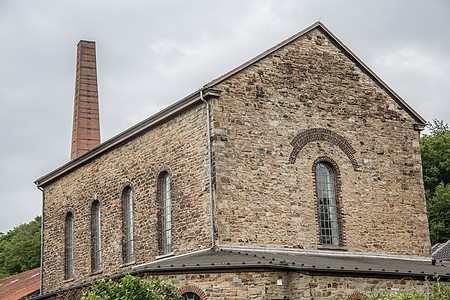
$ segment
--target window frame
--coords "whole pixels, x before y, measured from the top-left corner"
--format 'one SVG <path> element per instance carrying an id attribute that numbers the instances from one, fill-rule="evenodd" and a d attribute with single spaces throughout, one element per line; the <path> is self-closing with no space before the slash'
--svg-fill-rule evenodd
<path id="1" fill-rule="evenodd" d="M 102 239 L 101 224 L 101 206 L 100 201 L 96 200 L 92 201 L 91 218 L 91 236 L 92 240 L 91 255 L 92 262 L 91 271 L 94 272 L 100 272 L 102 269 L 102 244 L 101 237 Z"/>
<path id="2" fill-rule="evenodd" d="M 340 195 L 341 185 L 340 171 L 335 161 L 328 157 L 324 156 L 316 159 L 316 160 L 313 164 L 312 168 L 314 179 L 315 190 L 314 190 L 316 202 L 316 215 L 318 227 L 318 242 L 321 247 L 337 247 L 341 248 L 345 245 L 344 222 L 342 214 L 342 203 Z M 322 217 L 320 205 L 319 177 L 318 179 L 317 169 L 320 164 L 327 166 L 331 176 L 329 184 L 334 185 L 334 208 L 335 218 L 334 222 L 335 226 L 334 231 L 331 226 L 327 227 L 331 230 L 327 232 L 331 234 L 331 242 L 327 242 L 323 234 Z"/>
<path id="3" fill-rule="evenodd" d="M 126 186 L 123 190 L 122 195 L 123 219 L 123 260 L 125 264 L 134 263 L 134 251 L 135 247 L 134 242 L 134 203 L 133 190 L 130 186 Z"/>
<path id="4" fill-rule="evenodd" d="M 64 224 L 65 232 L 65 280 L 74 279 L 74 263 L 73 265 L 74 259 L 74 218 L 73 213 L 70 211 L 66 213 Z"/>
<path id="5" fill-rule="evenodd" d="M 190 299 L 197 300 L 201 300 L 201 298 L 197 293 L 190 291 L 188 292 L 186 292 L 182 294 L 182 297 L 186 300 L 192 300 Z M 193 296 L 193 298 L 186 298 L 189 296 Z"/>
<path id="6" fill-rule="evenodd" d="M 172 199 L 173 201 L 172 192 L 172 182 L 170 174 L 166 170 L 160 174 L 159 179 L 159 201 L 161 209 L 160 222 L 160 233 L 161 237 L 160 241 L 161 249 L 161 254 L 166 255 L 172 253 L 172 224 Z"/>

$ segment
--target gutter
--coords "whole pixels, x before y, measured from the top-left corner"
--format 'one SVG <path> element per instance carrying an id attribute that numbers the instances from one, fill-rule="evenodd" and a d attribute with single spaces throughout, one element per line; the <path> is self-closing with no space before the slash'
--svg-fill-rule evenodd
<path id="1" fill-rule="evenodd" d="M 43 279 L 43 236 L 44 232 L 43 228 L 44 218 L 44 201 L 45 195 L 43 190 L 41 187 L 37 186 L 37 187 L 42 193 L 42 199 L 41 218 L 41 231 L 40 238 L 41 242 L 40 247 L 40 284 L 39 295 L 42 295 Z"/>
<path id="2" fill-rule="evenodd" d="M 203 94 L 203 89 L 200 89 L 200 99 L 204 102 L 206 106 L 207 118 L 207 129 L 208 147 L 208 151 L 209 173 L 209 186 L 210 202 L 211 224 L 211 248 L 215 247 L 214 224 L 214 219 L 213 198 L 213 194 L 212 171 L 212 157 L 211 140 L 210 117 L 210 107 L 208 102 L 204 99 Z M 207 88 L 206 86 L 203 88 Z"/>
<path id="3" fill-rule="evenodd" d="M 119 146 L 140 135 L 158 125 L 177 115 L 183 111 L 201 102 L 198 92 L 198 90 L 146 119 L 104 142 L 53 171 L 41 177 L 34 182 L 39 187 L 44 187 L 55 180 L 82 165 Z M 219 97 L 221 92 L 222 91 L 212 88 L 204 88 L 204 97 Z"/>
<path id="4" fill-rule="evenodd" d="M 272 271 L 280 270 L 289 272 L 290 271 L 305 273 L 314 276 L 340 276 L 359 277 L 382 278 L 412 279 L 421 280 L 427 279 L 431 281 L 436 281 L 435 274 L 384 271 L 382 270 L 368 270 L 346 269 L 317 268 L 314 266 L 299 266 L 272 264 L 243 264 L 199 266 L 173 267 L 165 267 L 147 268 L 100 278 L 91 281 L 78 284 L 47 293 L 33 298 L 34 300 L 41 299 L 46 299 L 64 292 L 88 286 L 102 279 L 108 280 L 111 279 L 119 279 L 129 274 L 135 276 L 144 273 L 149 273 L 158 275 L 169 274 L 182 274 L 194 272 L 216 273 L 221 272 L 235 272 L 252 271 L 254 272 L 267 270 Z M 450 275 L 439 274 L 439 280 L 444 281 L 450 281 Z"/>

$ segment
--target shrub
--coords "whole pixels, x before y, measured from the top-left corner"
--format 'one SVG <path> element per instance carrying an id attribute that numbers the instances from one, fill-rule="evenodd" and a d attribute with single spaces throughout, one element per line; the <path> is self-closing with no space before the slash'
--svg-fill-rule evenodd
<path id="1" fill-rule="evenodd" d="M 151 277 L 145 280 L 142 280 L 138 277 L 127 275 L 116 281 L 110 279 L 107 281 L 103 279 L 100 280 L 91 286 L 90 290 L 84 293 L 81 299 L 84 300 L 111 300 L 115 299 L 128 300 L 173 300 L 171 299 L 182 300 L 182 296 L 178 294 L 177 289 L 173 284 L 155 277 Z"/>

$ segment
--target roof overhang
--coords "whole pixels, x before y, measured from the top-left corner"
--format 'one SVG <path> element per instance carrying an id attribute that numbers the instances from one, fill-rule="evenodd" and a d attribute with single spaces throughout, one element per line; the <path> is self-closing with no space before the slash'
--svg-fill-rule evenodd
<path id="1" fill-rule="evenodd" d="M 206 100 L 212 97 L 219 97 L 221 92 L 215 87 L 222 82 L 235 75 L 239 72 L 271 54 L 290 43 L 316 29 L 322 30 L 335 45 L 364 72 L 369 76 L 391 96 L 407 112 L 417 121 L 412 125 L 414 130 L 420 131 L 424 129 L 427 122 L 379 77 L 324 25 L 320 22 L 316 22 L 307 28 L 287 39 L 220 77 L 210 82 L 202 89 Z M 185 109 L 201 102 L 199 90 L 198 90 L 163 110 L 128 129 L 62 166 L 36 180 L 35 183 L 38 187 L 43 187 L 63 175 L 106 152 L 111 150 L 148 130 L 153 127 L 171 118 Z"/>
<path id="2" fill-rule="evenodd" d="M 199 89 L 193 93 L 137 124 L 108 140 L 80 156 L 72 160 L 55 170 L 41 177 L 34 182 L 39 187 L 43 187 L 76 168 L 109 151 L 144 133 L 154 127 L 172 118 L 189 108 L 202 102 Z M 219 97 L 222 91 L 212 88 L 206 87 L 202 89 L 204 99 L 207 100 Z"/>

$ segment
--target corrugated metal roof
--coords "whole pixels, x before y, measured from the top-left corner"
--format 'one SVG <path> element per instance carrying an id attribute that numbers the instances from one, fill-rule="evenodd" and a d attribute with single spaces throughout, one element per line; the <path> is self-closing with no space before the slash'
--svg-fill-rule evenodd
<path id="1" fill-rule="evenodd" d="M 432 252 L 433 250 L 432 256 L 434 259 L 439 260 L 450 261 L 450 240 L 445 243 L 443 243 L 433 247 Z"/>

